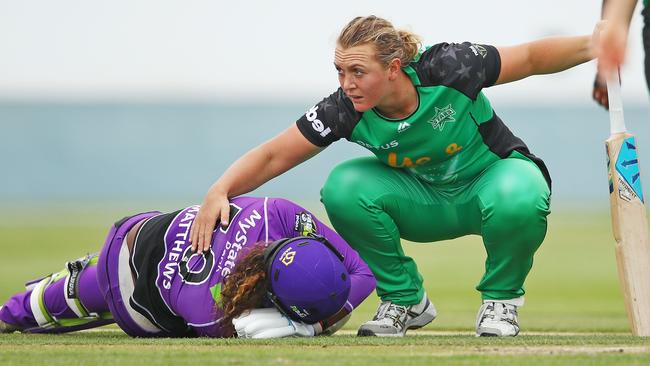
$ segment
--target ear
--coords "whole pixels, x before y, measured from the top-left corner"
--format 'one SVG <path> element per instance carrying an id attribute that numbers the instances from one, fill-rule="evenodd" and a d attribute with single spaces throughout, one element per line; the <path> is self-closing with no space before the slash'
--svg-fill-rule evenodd
<path id="1" fill-rule="evenodd" d="M 389 80 L 392 81 L 396 80 L 401 72 L 401 65 L 402 67 L 401 60 L 398 58 L 394 58 L 389 64 L 387 69 L 388 73 Z"/>

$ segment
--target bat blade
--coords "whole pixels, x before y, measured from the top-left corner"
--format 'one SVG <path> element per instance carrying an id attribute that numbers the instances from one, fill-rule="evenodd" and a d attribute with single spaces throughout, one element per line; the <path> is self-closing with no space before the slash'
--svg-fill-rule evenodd
<path id="1" fill-rule="evenodd" d="M 606 142 L 612 224 L 615 241 L 615 248 L 619 277 L 623 291 L 628 316 L 633 334 L 639 336 L 650 336 L 650 242 L 648 233 L 647 216 L 642 188 L 637 146 L 634 136 L 627 132 L 613 133 Z"/>

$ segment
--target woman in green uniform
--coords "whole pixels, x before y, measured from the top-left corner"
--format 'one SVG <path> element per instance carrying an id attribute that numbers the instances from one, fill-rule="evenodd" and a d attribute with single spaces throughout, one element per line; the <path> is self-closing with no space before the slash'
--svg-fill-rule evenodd
<path id="1" fill-rule="evenodd" d="M 544 163 L 532 154 L 521 140 L 513 135 L 495 113 L 481 89 L 517 80 L 533 75 L 558 72 L 592 59 L 591 36 L 549 38 L 511 47 L 498 47 L 469 43 L 453 44 L 443 43 L 422 49 L 417 35 L 395 29 L 389 21 L 373 16 L 355 18 L 344 28 L 338 39 L 334 57 L 340 88 L 310 109 L 293 125 L 272 139 L 250 151 L 234 163 L 210 189 L 191 231 L 193 248 L 204 251 L 217 219 L 227 226 L 229 198 L 249 191 L 315 155 L 335 141 L 344 138 L 367 148 L 376 155 L 343 162 L 332 171 L 321 192 L 322 199 L 333 226 L 367 262 L 377 279 L 377 292 L 382 301 L 374 319 L 362 325 L 357 335 L 403 336 L 407 330 L 421 327 L 435 319 L 436 312 L 423 290 L 422 279 L 413 260 L 405 255 L 400 244 L 400 238 L 420 242 L 432 242 L 472 234 L 482 235 L 487 253 L 485 272 L 477 287 L 482 296 L 476 327 L 477 335 L 514 336 L 518 333 L 517 307 L 523 305 L 523 283 L 532 265 L 534 253 L 545 238 L 551 179 Z"/>

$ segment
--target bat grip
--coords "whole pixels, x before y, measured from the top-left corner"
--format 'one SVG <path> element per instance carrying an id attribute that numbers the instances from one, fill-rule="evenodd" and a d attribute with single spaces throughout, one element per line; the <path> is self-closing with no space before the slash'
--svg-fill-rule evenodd
<path id="1" fill-rule="evenodd" d="M 619 72 L 617 69 L 607 81 L 610 121 L 610 133 L 614 134 L 626 132 L 622 103 Z"/>

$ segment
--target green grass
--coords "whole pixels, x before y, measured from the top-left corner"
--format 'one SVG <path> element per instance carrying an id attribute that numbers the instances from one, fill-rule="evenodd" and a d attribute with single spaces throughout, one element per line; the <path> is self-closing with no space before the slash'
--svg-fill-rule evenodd
<path id="1" fill-rule="evenodd" d="M 0 335 L 0 365 L 41 364 L 46 360 L 48 365 L 76 363 L 89 364 L 141 364 L 146 356 L 147 364 L 182 364 L 200 362 L 238 364 L 256 363 L 289 365 L 322 363 L 326 360 L 336 364 L 401 365 L 419 364 L 466 365 L 479 363 L 483 365 L 633 365 L 650 364 L 650 340 L 631 336 L 618 283 L 609 217 L 607 211 L 565 210 L 552 213 L 547 238 L 536 256 L 535 264 L 526 284 L 526 304 L 520 311 L 521 336 L 511 339 L 475 339 L 471 333 L 480 299 L 474 288 L 482 274 L 485 255 L 479 236 L 432 244 L 405 243 L 406 252 L 415 258 L 424 277 L 427 293 L 438 309 L 439 317 L 422 332 L 412 331 L 405 339 L 379 339 L 357 338 L 349 334 L 374 313 L 378 301 L 373 295 L 357 309 L 341 335 L 326 338 L 261 341 L 204 339 L 131 339 L 113 327 L 106 330 L 64 335 Z M 53 213 L 29 209 L 0 212 L 0 300 L 22 289 L 23 282 L 62 268 L 63 262 L 97 250 L 103 242 L 108 225 L 123 213 L 114 209 L 104 210 L 70 208 Z"/>
<path id="2" fill-rule="evenodd" d="M 621 335 L 549 336 L 522 336 L 512 339 L 476 338 L 466 335 L 443 335 L 411 336 L 401 339 L 358 338 L 353 336 L 340 336 L 305 339 L 253 340 L 221 339 L 131 339 L 115 331 L 99 331 L 56 336 L 38 335 L 0 335 L 0 363 L 7 365 L 41 364 L 46 360 L 48 365 L 68 365 L 72 362 L 93 365 L 180 364 L 215 363 L 249 365 L 256 364 L 287 365 L 320 365 L 325 364 L 356 365 L 411 365 L 424 364 L 457 365 L 521 365 L 525 363 L 537 365 L 644 365 L 650 362 L 650 340 Z"/>

